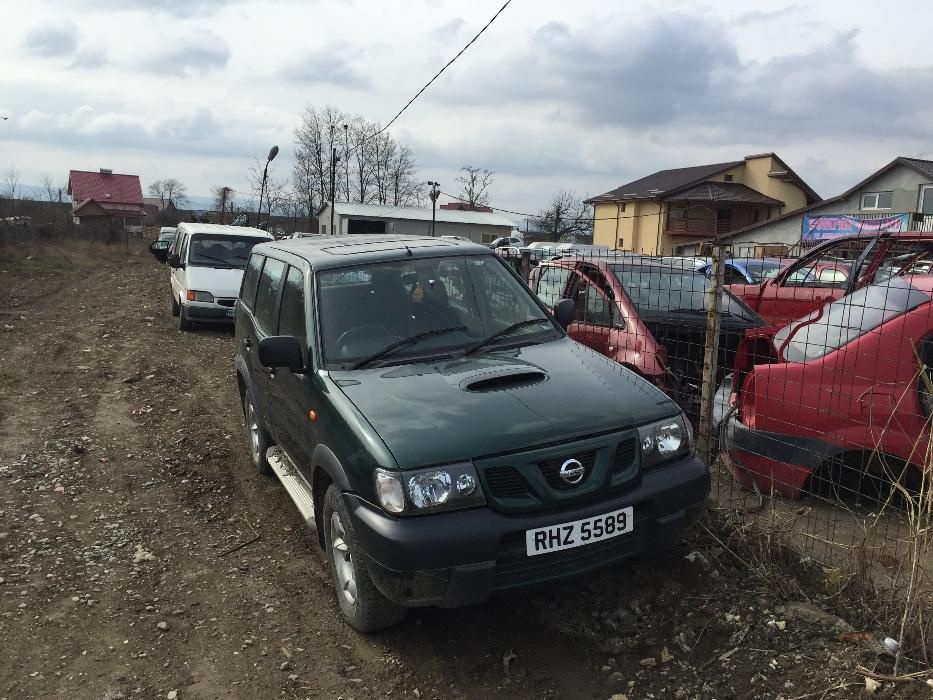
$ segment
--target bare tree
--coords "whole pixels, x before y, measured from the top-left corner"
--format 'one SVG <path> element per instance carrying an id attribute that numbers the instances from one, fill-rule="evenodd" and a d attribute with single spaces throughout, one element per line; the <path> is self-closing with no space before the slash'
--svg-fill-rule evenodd
<path id="1" fill-rule="evenodd" d="M 19 170 L 15 164 L 11 163 L 7 169 L 2 172 L 4 191 L 4 196 L 12 200 L 16 199 L 17 191 L 19 187 L 21 174 Z"/>
<path id="2" fill-rule="evenodd" d="M 592 233 L 593 216 L 591 207 L 583 202 L 572 190 L 561 190 L 554 194 L 547 208 L 541 211 L 532 221 L 537 230 L 547 234 L 552 240 L 574 239 L 578 236 Z"/>
<path id="3" fill-rule="evenodd" d="M 331 199 L 331 163 L 332 149 L 336 146 L 339 154 L 344 152 L 342 124 L 348 122 L 348 115 L 331 106 L 317 109 L 308 105 L 302 117 L 302 123 L 295 129 L 295 145 L 293 175 L 293 183 L 306 205 L 310 217 L 313 203 L 319 206 Z M 343 199 L 345 180 L 338 176 L 335 183 L 335 200 Z"/>
<path id="4" fill-rule="evenodd" d="M 461 195 L 460 199 L 471 207 L 484 206 L 488 205 L 489 196 L 487 191 L 493 180 L 494 172 L 487 169 L 482 169 L 469 165 L 464 165 L 461 169 L 461 175 L 457 178 L 457 182 L 461 183 Z"/>
<path id="5" fill-rule="evenodd" d="M 364 203 L 372 199 L 370 190 L 374 184 L 375 174 L 375 163 L 374 136 L 379 126 L 356 116 L 350 126 L 350 142 L 352 146 L 348 159 L 353 171 L 356 190 L 353 194 L 355 200 Z"/>
<path id="6" fill-rule="evenodd" d="M 394 206 L 407 206 L 418 205 L 422 203 L 425 185 L 418 177 L 414 157 L 409 147 L 401 145 L 389 165 L 388 185 L 391 202 Z"/>
<path id="7" fill-rule="evenodd" d="M 227 186 L 216 186 L 212 188 L 212 194 L 214 198 L 214 207 L 219 213 L 219 218 L 218 223 L 223 224 L 226 220 L 226 215 L 228 212 L 232 214 L 234 210 L 234 201 L 235 193 L 233 189 Z"/>
<path id="8" fill-rule="evenodd" d="M 188 200 L 187 187 L 181 182 L 174 178 L 165 178 L 167 179 L 157 180 L 150 184 L 148 189 L 151 196 L 160 199 L 162 209 L 166 208 L 170 203 L 177 207 L 183 206 Z"/>

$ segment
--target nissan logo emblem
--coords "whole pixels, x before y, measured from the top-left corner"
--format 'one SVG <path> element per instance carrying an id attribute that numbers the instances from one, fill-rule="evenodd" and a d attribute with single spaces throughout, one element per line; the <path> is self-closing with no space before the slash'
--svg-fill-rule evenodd
<path id="1" fill-rule="evenodd" d="M 579 484 L 583 480 L 585 473 L 585 469 L 581 462 L 576 459 L 572 458 L 565 461 L 560 468 L 559 474 L 563 481 L 571 485 Z"/>

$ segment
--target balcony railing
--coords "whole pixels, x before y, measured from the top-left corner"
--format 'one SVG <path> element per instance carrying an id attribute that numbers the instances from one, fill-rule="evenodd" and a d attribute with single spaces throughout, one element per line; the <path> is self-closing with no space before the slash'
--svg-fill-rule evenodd
<path id="1" fill-rule="evenodd" d="M 726 234 L 734 228 L 730 220 L 720 220 L 693 218 L 674 218 L 668 217 L 665 232 L 674 235 L 716 236 Z"/>

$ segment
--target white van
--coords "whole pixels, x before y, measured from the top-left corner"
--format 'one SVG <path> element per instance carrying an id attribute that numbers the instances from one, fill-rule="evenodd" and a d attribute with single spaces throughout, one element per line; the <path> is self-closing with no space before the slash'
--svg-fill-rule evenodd
<path id="1" fill-rule="evenodd" d="M 193 322 L 216 323 L 233 323 L 235 305 L 247 261 L 254 245 L 274 239 L 272 235 L 259 229 L 235 226 L 193 223 L 181 223 L 178 227 L 177 235 L 168 255 L 168 263 L 171 268 L 171 313 L 179 318 L 179 330 L 190 330 Z"/>

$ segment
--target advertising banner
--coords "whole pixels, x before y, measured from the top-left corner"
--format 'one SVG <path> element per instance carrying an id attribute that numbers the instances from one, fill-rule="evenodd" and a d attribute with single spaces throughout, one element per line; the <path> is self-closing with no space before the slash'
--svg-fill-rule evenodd
<path id="1" fill-rule="evenodd" d="M 825 240 L 846 235 L 907 231 L 909 223 L 909 213 L 899 213 L 879 218 L 867 218 L 850 215 L 828 215 L 804 216 L 802 224 L 802 240 L 807 241 Z"/>

